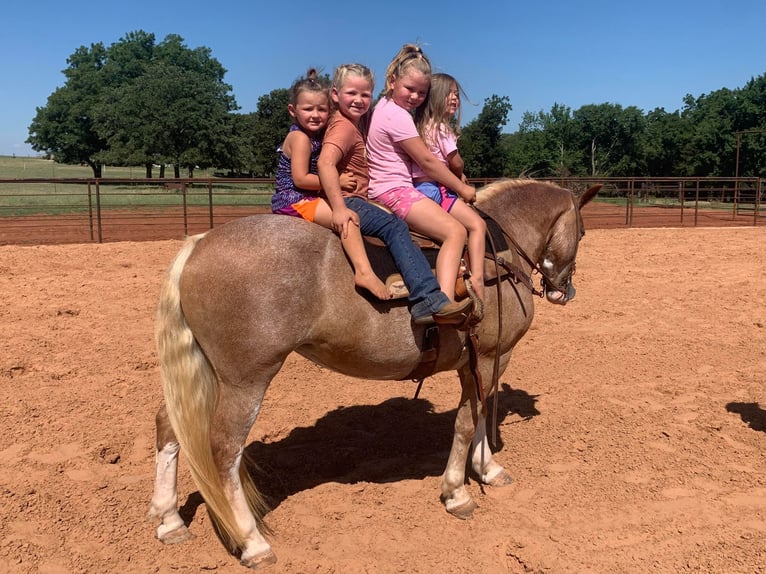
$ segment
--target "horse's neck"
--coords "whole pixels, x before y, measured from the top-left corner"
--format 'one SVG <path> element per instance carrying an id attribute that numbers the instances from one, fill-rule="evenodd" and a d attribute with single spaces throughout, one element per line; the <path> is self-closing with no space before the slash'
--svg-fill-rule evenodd
<path id="1" fill-rule="evenodd" d="M 535 202 L 534 197 L 529 194 L 517 193 L 509 193 L 502 197 L 494 199 L 485 206 L 481 206 L 503 229 L 517 245 L 521 249 L 531 258 L 535 261 L 540 257 L 547 241 L 549 233 L 559 215 L 559 211 L 545 208 L 539 201 Z"/>

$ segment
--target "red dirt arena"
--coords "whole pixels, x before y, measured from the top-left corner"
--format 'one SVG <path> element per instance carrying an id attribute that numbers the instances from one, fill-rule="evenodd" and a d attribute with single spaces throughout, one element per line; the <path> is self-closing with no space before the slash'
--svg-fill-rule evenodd
<path id="1" fill-rule="evenodd" d="M 292 574 L 401 573 L 743 573 L 766 573 L 766 227 L 591 229 L 581 243 L 574 300 L 563 309 L 537 300 L 537 316 L 501 381 L 497 459 L 513 475 L 515 483 L 500 490 L 468 484 L 480 507 L 471 521 L 461 521 L 447 514 L 439 500 L 439 477 L 447 458 L 460 385 L 454 372 L 428 378 L 417 400 L 413 382 L 363 381 L 340 376 L 294 356 L 273 382 L 248 442 L 261 467 L 256 480 L 272 504 L 267 519 L 278 564 L 264 571 Z M 174 240 L 0 246 L 0 284 L 5 302 L 0 313 L 0 408 L 4 430 L 0 444 L 0 571 L 13 574 L 245 572 L 217 539 L 181 456 L 179 483 L 181 512 L 196 538 L 180 546 L 163 546 L 154 538 L 155 524 L 146 518 L 154 477 L 154 416 L 162 399 L 153 339 L 153 317 L 161 276 L 182 242 Z"/>

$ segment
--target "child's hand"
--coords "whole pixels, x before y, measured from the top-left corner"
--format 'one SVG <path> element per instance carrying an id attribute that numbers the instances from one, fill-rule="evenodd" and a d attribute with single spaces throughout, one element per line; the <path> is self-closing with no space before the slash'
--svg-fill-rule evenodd
<path id="1" fill-rule="evenodd" d="M 359 226 L 359 217 L 357 213 L 352 210 L 347 208 L 332 211 L 332 220 L 331 229 L 340 235 L 344 238 L 348 237 L 348 226 L 351 224 Z"/>
<path id="2" fill-rule="evenodd" d="M 476 191 L 475 187 L 470 185 L 464 184 L 457 192 L 460 197 L 467 203 L 473 203 L 476 199 Z"/>
<path id="3" fill-rule="evenodd" d="M 352 193 L 356 191 L 357 185 L 357 181 L 355 177 L 352 172 L 345 171 L 339 175 L 340 185 L 342 191 Z"/>

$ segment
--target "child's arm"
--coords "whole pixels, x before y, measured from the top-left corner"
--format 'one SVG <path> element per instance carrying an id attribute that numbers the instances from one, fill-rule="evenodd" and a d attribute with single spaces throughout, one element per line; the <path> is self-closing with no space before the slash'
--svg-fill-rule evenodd
<path id="1" fill-rule="evenodd" d="M 462 181 L 466 183 L 466 178 L 464 174 L 464 162 L 459 152 L 456 150 L 448 155 L 447 158 L 448 166 L 451 172 Z"/>
<path id="2" fill-rule="evenodd" d="M 441 161 L 428 149 L 421 138 L 417 137 L 402 141 L 400 144 L 411 160 L 418 164 L 423 171 L 431 178 L 442 185 L 458 194 L 463 200 L 470 203 L 474 201 L 476 197 L 476 191 L 474 187 L 465 183 L 458 177 Z"/>
<path id="3" fill-rule="evenodd" d="M 289 133 L 285 140 L 283 147 L 283 151 L 291 160 L 291 175 L 296 188 L 305 190 L 318 191 L 321 189 L 320 182 L 318 175 L 309 173 L 311 157 L 311 142 L 307 135 L 298 129 Z"/>
<path id="4" fill-rule="evenodd" d="M 343 198 L 341 188 L 341 178 L 337 168 L 342 159 L 342 151 L 333 144 L 323 146 L 317 162 L 320 182 L 332 211 L 332 229 L 342 234 L 344 238 L 348 236 L 348 223 L 359 225 L 359 217 L 355 212 L 347 207 Z"/>

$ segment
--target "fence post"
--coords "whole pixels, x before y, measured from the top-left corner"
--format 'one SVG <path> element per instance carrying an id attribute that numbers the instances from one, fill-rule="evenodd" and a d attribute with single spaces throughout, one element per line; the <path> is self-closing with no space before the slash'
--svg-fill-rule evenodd
<path id="1" fill-rule="evenodd" d="M 97 226 L 98 234 L 98 243 L 103 243 L 102 228 L 102 219 L 100 199 L 100 185 L 98 177 L 95 181 L 96 197 Z"/>
<path id="2" fill-rule="evenodd" d="M 695 203 L 694 220 L 694 226 L 696 227 L 698 224 L 699 202 L 700 184 L 699 179 L 696 179 Z"/>
<path id="3" fill-rule="evenodd" d="M 184 232 L 184 236 L 188 236 L 188 223 L 187 200 L 187 187 L 184 183 L 182 186 L 183 210 Z"/>
<path id="4" fill-rule="evenodd" d="M 93 211 L 92 200 L 91 181 L 89 179 L 87 184 L 88 194 L 88 208 L 89 230 L 90 240 L 93 241 L 94 239 Z"/>
<path id="5" fill-rule="evenodd" d="M 679 180 L 678 185 L 679 192 L 680 214 L 680 223 L 683 228 L 684 216 L 684 203 L 685 195 L 684 182 Z"/>
<path id="6" fill-rule="evenodd" d="M 208 180 L 208 190 L 209 212 L 209 229 L 213 229 L 214 225 L 213 197 L 212 190 L 212 180 L 210 177 Z"/>

